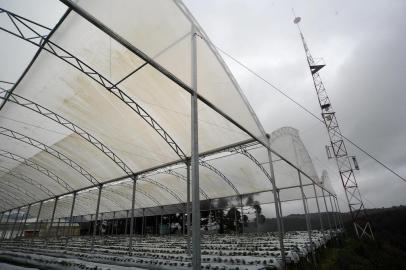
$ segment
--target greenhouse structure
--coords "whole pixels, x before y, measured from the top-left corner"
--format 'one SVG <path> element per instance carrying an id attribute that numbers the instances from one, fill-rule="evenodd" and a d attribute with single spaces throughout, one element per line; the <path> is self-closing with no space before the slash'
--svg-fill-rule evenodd
<path id="1" fill-rule="evenodd" d="M 281 269 L 306 257 L 315 261 L 315 253 L 343 231 L 338 201 L 325 171 L 319 178 L 297 129 L 284 127 L 267 134 L 220 54 L 183 3 L 177 0 L 132 1 L 128 0 L 59 0 L 58 4 L 63 14 L 53 25 L 43 25 L 39 16 L 22 14 L 0 7 L 0 33 L 2 39 L 12 39 L 35 51 L 34 56 L 22 70 L 18 78 L 0 78 L 0 219 L 0 258 L 50 269 L 79 269 L 82 264 L 93 268 L 108 264 L 120 267 L 137 267 L 145 269 Z M 258 210 L 253 214 L 257 229 L 243 220 L 247 212 L 268 204 L 273 214 L 273 231 L 258 231 L 260 218 Z M 291 202 L 298 202 L 305 217 L 303 230 L 289 231 L 283 208 Z M 218 211 L 228 211 L 229 227 L 226 234 L 210 233 L 218 229 Z M 317 216 L 317 223 L 311 221 Z"/>

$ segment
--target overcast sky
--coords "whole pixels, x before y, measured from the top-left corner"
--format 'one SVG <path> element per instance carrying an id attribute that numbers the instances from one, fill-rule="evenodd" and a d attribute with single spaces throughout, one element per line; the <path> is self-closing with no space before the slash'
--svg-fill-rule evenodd
<path id="1" fill-rule="evenodd" d="M 320 116 L 320 109 L 297 29 L 293 23 L 292 6 L 297 16 L 302 16 L 301 27 L 311 51 L 314 57 L 322 57 L 327 65 L 320 73 L 329 94 L 343 133 L 403 176 L 406 176 L 406 89 L 406 54 L 405 50 L 406 2 L 401 0 L 383 1 L 339 1 L 312 0 L 308 1 L 232 0 L 184 0 L 186 4 L 215 44 L 244 63 L 316 114 Z M 327 161 L 324 146 L 329 142 L 325 127 L 274 90 L 256 78 L 224 56 L 268 133 L 282 126 L 292 126 L 298 128 L 319 172 L 324 168 L 328 169 L 330 177 L 339 196 L 345 199 L 334 160 Z M 347 144 L 350 153 L 357 156 L 361 169 L 356 176 L 363 195 L 368 207 L 406 204 L 406 183 L 397 178 L 367 157 Z"/>
<path id="2" fill-rule="evenodd" d="M 377 158 L 387 164 L 401 175 L 406 177 L 406 127 L 404 123 L 406 116 L 406 92 L 404 88 L 406 77 L 405 31 L 406 27 L 406 2 L 401 0 L 382 1 L 336 1 L 310 0 L 306 1 L 234 0 L 184 0 L 186 4 L 215 44 L 244 63 L 316 114 L 321 115 L 317 99 L 297 29 L 293 23 L 292 6 L 302 19 L 301 27 L 314 57 L 322 57 L 327 65 L 320 73 L 337 114 L 342 132 Z M 291 126 L 299 129 L 302 138 L 309 151 L 319 173 L 324 169 L 328 170 L 335 189 L 340 198 L 345 199 L 334 160 L 327 160 L 324 146 L 329 142 L 324 126 L 266 84 L 224 56 L 224 57 L 268 133 L 283 126 Z M 406 184 L 348 144 L 349 153 L 357 156 L 361 169 L 357 174 L 357 179 L 368 208 L 406 204 Z M 0 51 L 0 57 L 16 64 L 13 69 L 1 68 L 2 74 L 11 80 L 15 80 L 29 60 L 35 49 L 27 47 L 26 54 L 12 55 L 10 51 L 23 49 L 5 44 Z M 54 12 L 44 10 L 34 13 L 38 16 L 32 19 L 45 24 L 56 21 L 64 11 L 56 8 Z M 38 8 L 35 1 L 25 1 L 15 6 L 11 0 L 0 0 L 0 6 L 12 6 L 24 15 L 30 14 L 30 9 Z M 23 41 L 17 46 L 26 46 Z M 342 209 L 346 204 L 341 200 Z"/>

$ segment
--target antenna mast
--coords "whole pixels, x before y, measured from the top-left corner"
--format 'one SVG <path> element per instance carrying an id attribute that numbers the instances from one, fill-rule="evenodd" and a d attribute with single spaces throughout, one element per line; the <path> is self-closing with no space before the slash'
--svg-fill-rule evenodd
<path id="1" fill-rule="evenodd" d="M 301 18 L 295 16 L 294 22 L 298 27 L 303 44 L 307 60 L 313 80 L 319 103 L 321 110 L 321 114 L 329 135 L 330 141 L 330 145 L 326 146 L 328 158 L 335 158 L 338 168 L 341 180 L 344 188 L 347 201 L 350 211 L 355 231 L 358 238 L 368 237 L 374 240 L 374 237 L 370 223 L 368 219 L 355 176 L 354 169 L 358 169 L 358 164 L 354 156 L 349 156 L 339 127 L 337 119 L 326 90 L 318 71 L 326 65 L 318 59 L 313 58 L 311 54 L 299 25 Z M 354 170 L 351 161 L 353 159 Z"/>

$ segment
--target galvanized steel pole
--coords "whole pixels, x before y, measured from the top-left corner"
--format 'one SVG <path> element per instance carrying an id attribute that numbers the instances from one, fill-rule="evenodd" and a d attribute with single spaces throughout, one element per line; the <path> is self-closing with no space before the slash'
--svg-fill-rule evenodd
<path id="1" fill-rule="evenodd" d="M 341 229 L 344 230 L 344 225 L 342 217 L 342 213 L 340 209 L 338 201 L 338 197 L 335 197 L 335 199 L 337 207 L 339 214 L 339 218 L 341 225 Z"/>
<path id="2" fill-rule="evenodd" d="M 93 214 L 91 214 L 90 217 L 88 231 L 89 238 L 91 235 L 91 226 L 92 228 L 91 224 L 92 226 Z"/>
<path id="3" fill-rule="evenodd" d="M 280 191 L 278 188 L 277 191 L 278 201 L 276 203 L 278 204 L 279 210 L 280 221 L 282 236 L 286 235 L 285 234 L 284 220 L 283 217 L 282 204 L 280 198 Z"/>
<path id="4" fill-rule="evenodd" d="M 132 199 L 131 207 L 131 211 L 130 228 L 129 246 L 128 249 L 129 249 L 129 253 L 131 256 L 132 248 L 133 237 L 134 221 L 134 213 L 135 199 L 136 187 L 136 183 L 137 179 L 133 179 Z"/>
<path id="5" fill-rule="evenodd" d="M 28 208 L 25 216 L 23 227 L 22 225 L 20 236 L 22 236 L 24 232 L 24 228 L 26 224 L 28 217 L 31 207 L 31 203 L 29 206 L 28 204 Z"/>
<path id="6" fill-rule="evenodd" d="M 129 210 L 126 210 L 126 214 L 125 225 L 125 229 L 124 234 L 127 235 L 128 226 L 128 222 Z"/>
<path id="7" fill-rule="evenodd" d="M 10 239 L 12 239 L 16 223 L 17 223 L 17 219 L 18 219 L 21 208 L 22 207 L 19 207 L 17 213 L 17 214 L 14 221 L 11 232 L 10 237 Z"/>
<path id="8" fill-rule="evenodd" d="M 3 241 L 7 233 L 7 229 L 10 216 L 13 209 L 11 209 L 8 214 L 7 219 L 5 225 L 5 230 L 4 230 L 2 235 L 2 239 Z"/>
<path id="9" fill-rule="evenodd" d="M 240 200 L 241 216 L 242 218 L 241 219 L 242 223 L 241 221 L 242 225 L 242 234 L 244 234 L 244 217 L 243 206 L 242 199 L 242 195 L 240 195 Z"/>
<path id="10" fill-rule="evenodd" d="M 73 193 L 72 204 L 70 214 L 69 222 L 68 227 L 69 236 L 70 235 L 72 235 L 71 227 L 72 223 L 73 214 L 76 200 L 77 192 L 75 192 Z M 66 238 L 66 245 L 68 241 L 68 238 Z M 64 229 L 64 235 L 65 233 L 65 227 Z"/>
<path id="11" fill-rule="evenodd" d="M 58 218 L 58 222 L 56 231 L 55 235 L 57 239 L 59 235 L 60 224 L 61 220 L 61 218 Z"/>
<path id="12" fill-rule="evenodd" d="M 334 212 L 335 211 L 332 203 L 331 196 L 329 193 L 329 198 L 332 211 L 333 221 L 334 221 L 335 229 L 338 230 L 338 224 L 337 226 L 336 216 Z"/>
<path id="13" fill-rule="evenodd" d="M 332 227 L 330 219 L 330 215 L 327 204 L 324 192 L 324 190 L 322 187 L 322 194 L 324 202 L 325 208 L 327 215 L 327 219 L 329 228 L 329 232 L 331 238 L 332 236 Z"/>
<path id="14" fill-rule="evenodd" d="M 282 262 L 282 269 L 286 269 L 286 261 L 284 243 L 283 237 L 284 237 L 281 224 L 281 215 L 279 211 L 279 204 L 280 202 L 279 197 L 277 193 L 277 186 L 276 186 L 274 170 L 273 169 L 272 154 L 270 149 L 267 149 L 270 168 L 271 178 L 270 180 L 272 185 L 272 190 L 275 203 L 275 209 L 277 221 L 277 227 L 279 235 L 279 241 L 281 254 Z M 270 144 L 270 139 L 268 138 L 269 146 Z"/>
<path id="15" fill-rule="evenodd" d="M 52 214 L 49 227 L 47 231 L 47 236 L 48 238 L 51 229 L 52 229 L 54 218 L 57 205 L 58 199 L 58 197 L 56 197 L 55 200 Z"/>
<path id="16" fill-rule="evenodd" d="M 324 237 L 324 228 L 323 224 L 322 217 L 320 210 L 320 208 L 318 200 L 318 195 L 317 193 L 315 184 L 313 182 L 313 188 L 315 196 L 317 209 L 319 217 L 320 226 L 323 237 Z"/>
<path id="17" fill-rule="evenodd" d="M 21 220 L 17 229 L 16 237 L 19 237 L 20 235 L 20 233 L 21 227 L 23 223 L 25 218 L 25 214 L 23 214 Z"/>
<path id="18" fill-rule="evenodd" d="M 36 231 L 38 222 L 40 217 L 40 214 L 42 209 L 43 201 L 40 202 L 40 203 L 38 212 L 36 222 L 35 222 L 32 240 L 32 242 Z M 39 233 L 38 234 L 39 236 Z"/>
<path id="19" fill-rule="evenodd" d="M 296 171 L 298 171 L 298 175 L 302 197 L 303 204 L 305 215 L 307 231 L 308 231 L 308 235 L 310 243 L 310 247 L 312 255 L 313 263 L 316 264 L 317 264 L 316 258 L 315 255 L 315 251 L 313 242 L 312 238 L 311 227 L 309 218 L 308 214 L 308 210 L 307 206 L 306 201 L 307 200 L 304 192 L 303 187 L 301 176 L 301 174 L 299 170 Z"/>
<path id="20" fill-rule="evenodd" d="M 190 185 L 190 161 L 188 161 L 186 166 L 187 172 L 187 242 L 186 240 L 187 248 L 187 255 L 191 256 L 191 211 L 190 192 L 191 194 Z M 162 216 L 161 219 L 162 221 Z"/>
<path id="21" fill-rule="evenodd" d="M 92 236 L 91 245 L 91 252 L 93 252 L 94 248 L 94 244 L 97 230 L 97 226 L 98 220 L 99 210 L 100 206 L 101 196 L 103 186 L 101 183 L 98 188 L 99 188 L 97 203 L 97 205 L 96 209 L 94 225 L 93 229 L 94 229 Z"/>
<path id="22" fill-rule="evenodd" d="M 142 237 L 144 236 L 144 232 L 145 218 L 145 210 L 143 207 L 142 212 L 143 216 L 142 217 L 142 222 L 141 233 Z"/>
<path id="23" fill-rule="evenodd" d="M 192 201 L 192 247 L 193 245 L 192 252 L 193 255 L 192 260 L 192 264 L 193 270 L 200 270 L 201 268 L 200 229 L 200 200 L 199 177 L 199 154 L 198 131 L 198 114 L 197 81 L 197 46 L 196 41 L 197 33 L 197 29 L 193 24 L 191 34 L 191 67 L 192 71 L 191 78 L 193 92 L 191 96 L 191 157 Z"/>

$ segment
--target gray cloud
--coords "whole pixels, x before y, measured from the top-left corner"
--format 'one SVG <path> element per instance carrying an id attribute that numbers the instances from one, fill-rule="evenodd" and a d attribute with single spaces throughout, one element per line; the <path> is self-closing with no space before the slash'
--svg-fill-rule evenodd
<path id="1" fill-rule="evenodd" d="M 406 69 L 405 37 L 406 21 L 404 15 L 406 5 L 404 1 L 251 1 L 197 1 L 187 0 L 186 3 L 211 38 L 214 43 L 246 64 L 318 115 L 320 111 L 297 30 L 292 21 L 291 6 L 295 8 L 296 14 L 303 18 L 302 29 L 312 52 L 315 57 L 322 56 L 328 64 L 321 74 L 341 124 L 342 132 L 369 151 L 402 175 L 406 175 L 406 142 L 405 144 L 406 127 L 403 122 L 406 115 L 406 94 L 404 90 Z M 319 172 L 324 168 L 328 169 L 334 187 L 341 198 L 345 199 L 334 161 L 327 160 L 323 146 L 328 143 L 328 138 L 324 127 L 273 90 L 225 57 L 260 119 L 268 132 L 281 126 L 288 125 L 298 128 Z M 357 176 L 363 196 L 367 198 L 367 207 L 406 204 L 406 185 L 376 163 L 349 145 L 350 152 L 358 157 L 361 169 Z M 343 208 L 345 203 L 341 201 Z"/>

